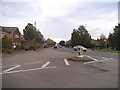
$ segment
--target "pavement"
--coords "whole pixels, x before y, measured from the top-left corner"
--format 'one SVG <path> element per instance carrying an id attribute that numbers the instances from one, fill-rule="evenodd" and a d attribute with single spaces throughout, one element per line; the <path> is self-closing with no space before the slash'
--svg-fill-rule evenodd
<path id="1" fill-rule="evenodd" d="M 79 62 L 71 61 L 67 60 L 67 58 L 76 56 L 76 55 L 75 51 L 74 53 L 64 52 L 64 49 L 58 50 L 56 50 L 52 48 L 46 48 L 48 49 L 43 49 L 35 51 L 23 51 L 23 53 L 18 53 L 14 55 L 3 55 L 2 62 L 2 66 L 0 66 L 1 69 L 2 67 L 2 73 L 0 73 L 1 76 L 2 74 L 2 87 L 5 88 L 118 88 L 118 59 L 110 57 L 99 56 L 94 54 L 95 55 L 85 55 L 91 58 L 93 58 L 96 60 L 93 62 L 87 62 L 89 63 L 83 62 Z"/>

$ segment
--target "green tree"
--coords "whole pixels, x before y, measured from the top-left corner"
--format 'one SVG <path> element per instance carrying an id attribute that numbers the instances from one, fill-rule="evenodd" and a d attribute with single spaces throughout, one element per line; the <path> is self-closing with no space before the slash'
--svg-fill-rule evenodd
<path id="1" fill-rule="evenodd" d="M 7 35 L 5 35 L 2 39 L 2 48 L 7 49 L 13 49 L 13 44 L 12 40 L 7 37 Z"/>
<path id="2" fill-rule="evenodd" d="M 43 38 L 44 38 L 40 31 L 39 30 L 35 30 L 37 29 L 33 26 L 33 24 L 28 23 L 28 24 L 25 28 L 24 30 L 23 28 L 24 35 L 23 35 L 26 40 L 35 40 L 39 43 L 43 43 Z"/>
<path id="3" fill-rule="evenodd" d="M 109 34 L 108 40 L 109 38 L 109 43 L 110 47 L 114 48 L 118 50 L 120 50 L 120 24 L 117 25 L 119 26 L 114 26 L 116 27 L 112 30 L 115 32 Z"/>
<path id="4" fill-rule="evenodd" d="M 66 47 L 70 47 L 71 45 L 71 39 L 66 42 Z"/>
<path id="5" fill-rule="evenodd" d="M 40 30 L 36 31 L 36 41 L 39 43 L 43 43 L 45 41 L 43 40 L 44 38 L 40 31 L 38 31 Z"/>
<path id="6" fill-rule="evenodd" d="M 23 35 L 26 40 L 35 40 L 36 36 L 36 29 L 33 25 L 33 24 L 28 23 L 28 24 L 25 28 L 24 30 L 23 28 L 23 31 L 24 35 Z"/>
<path id="7" fill-rule="evenodd" d="M 101 47 L 102 48 L 106 48 L 107 46 L 107 40 L 106 36 L 102 33 L 100 36 L 99 42 Z"/>
<path id="8" fill-rule="evenodd" d="M 56 43 L 56 42 L 49 38 L 47 40 L 47 44 L 51 46 L 55 45 Z"/>
<path id="9" fill-rule="evenodd" d="M 62 46 L 65 46 L 65 41 L 63 40 L 58 43 Z"/>
<path id="10" fill-rule="evenodd" d="M 91 36 L 90 35 L 84 26 L 82 25 L 83 26 L 79 26 L 78 29 L 74 29 L 72 34 L 71 41 L 72 47 L 76 45 L 82 45 L 86 47 L 91 47 Z"/>

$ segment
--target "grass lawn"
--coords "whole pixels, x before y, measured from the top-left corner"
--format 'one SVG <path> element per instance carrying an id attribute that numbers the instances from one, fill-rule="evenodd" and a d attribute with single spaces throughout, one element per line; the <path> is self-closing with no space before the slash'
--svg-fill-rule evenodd
<path id="1" fill-rule="evenodd" d="M 94 51 L 103 52 L 115 53 L 120 53 L 120 51 L 114 50 L 110 50 L 101 49 L 97 50 Z"/>

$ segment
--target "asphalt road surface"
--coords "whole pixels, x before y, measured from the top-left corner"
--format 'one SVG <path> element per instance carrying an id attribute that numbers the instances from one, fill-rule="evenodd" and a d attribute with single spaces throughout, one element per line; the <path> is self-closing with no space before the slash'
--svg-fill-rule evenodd
<path id="1" fill-rule="evenodd" d="M 96 52 L 88 51 L 84 54 L 88 56 L 88 57 L 96 59 L 97 61 L 89 63 L 86 63 L 71 61 L 66 60 L 66 58 L 76 56 L 76 52 L 74 52 L 70 49 L 63 48 L 59 49 L 47 48 L 48 49 L 44 49 L 35 51 L 23 51 L 20 53 L 19 53 L 12 55 L 3 55 L 2 62 L 2 64 L 4 65 L 0 66 L 1 69 L 2 67 L 2 73 L 0 73 L 1 76 L 2 74 L 2 87 L 5 88 L 118 88 L 118 60 L 116 56 L 116 54 L 107 55 L 107 53 L 103 55 L 103 54 L 100 55 Z M 93 53 L 91 54 L 90 52 L 91 52 Z"/>
<path id="2" fill-rule="evenodd" d="M 118 55 L 119 57 L 120 55 L 119 55 L 116 53 L 112 53 L 102 52 L 98 52 L 90 50 L 88 50 L 88 51 L 83 53 L 86 55 L 99 56 L 101 57 L 112 58 L 118 59 Z M 59 49 L 55 49 L 58 51 L 69 53 L 74 53 L 75 55 L 76 51 L 75 51 L 71 48 L 61 48 Z"/>

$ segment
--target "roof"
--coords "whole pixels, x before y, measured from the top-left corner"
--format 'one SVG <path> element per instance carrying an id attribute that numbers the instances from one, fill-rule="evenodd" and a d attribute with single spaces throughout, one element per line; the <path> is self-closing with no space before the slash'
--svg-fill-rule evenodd
<path id="1" fill-rule="evenodd" d="M 16 27 L 2 27 L 2 31 L 7 33 L 11 33 L 16 29 L 18 28 Z"/>

